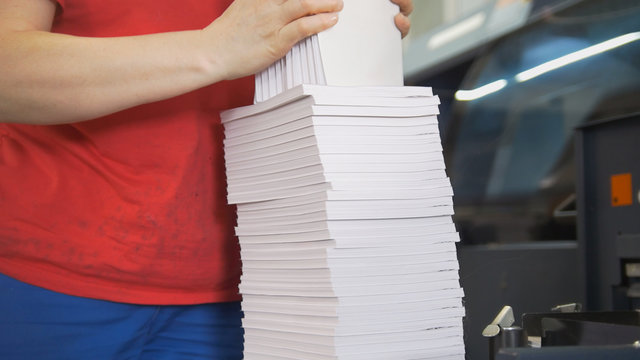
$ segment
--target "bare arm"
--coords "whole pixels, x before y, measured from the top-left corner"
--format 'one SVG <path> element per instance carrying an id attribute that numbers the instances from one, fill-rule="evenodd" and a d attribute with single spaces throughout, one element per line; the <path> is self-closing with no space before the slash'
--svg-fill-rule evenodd
<path id="1" fill-rule="evenodd" d="M 140 36 L 107 38 L 89 38 L 49 33 L 56 5 L 49 0 L 0 0 L 0 122 L 12 122 L 38 124 L 54 124 L 81 121 L 108 114 L 131 107 L 176 96 L 222 80 L 237 78 L 255 73 L 285 54 L 298 40 L 332 26 L 337 20 L 336 12 L 342 8 L 342 0 L 236 0 L 221 17 L 202 30 L 164 33 Z"/>

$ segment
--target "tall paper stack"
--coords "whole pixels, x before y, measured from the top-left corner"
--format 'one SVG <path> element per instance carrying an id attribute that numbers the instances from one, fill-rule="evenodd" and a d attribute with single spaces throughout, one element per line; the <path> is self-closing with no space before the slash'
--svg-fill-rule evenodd
<path id="1" fill-rule="evenodd" d="M 243 298 L 245 337 L 245 359 L 367 359 L 464 359 L 462 320 L 464 314 L 455 245 L 458 238 L 452 219 L 452 189 L 446 176 L 436 116 L 438 101 L 429 88 L 409 87 L 340 87 L 301 85 L 255 105 L 223 112 L 229 201 L 238 208 L 238 233 L 244 270 L 240 287 Z"/>
<path id="2" fill-rule="evenodd" d="M 437 122 L 438 100 L 428 88 L 402 86 L 401 38 L 392 20 L 399 9 L 388 0 L 345 0 L 338 26 L 298 43 L 287 56 L 256 76 L 256 105 L 223 112 L 229 202 L 238 206 L 237 233 L 240 241 L 243 270 L 240 288 L 243 298 L 246 359 L 341 360 L 464 359 L 462 290 L 459 284 L 455 243 L 459 240 L 453 221 L 452 189 L 446 174 Z"/>

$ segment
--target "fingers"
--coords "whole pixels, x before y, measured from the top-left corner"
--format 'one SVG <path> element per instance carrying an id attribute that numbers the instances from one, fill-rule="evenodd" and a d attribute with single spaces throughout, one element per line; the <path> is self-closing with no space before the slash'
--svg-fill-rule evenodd
<path id="1" fill-rule="evenodd" d="M 413 12 L 413 4 L 412 0 L 391 0 L 393 3 L 397 4 L 400 8 L 400 13 L 407 17 Z"/>
<path id="2" fill-rule="evenodd" d="M 334 13 L 323 13 L 301 17 L 291 22 L 284 27 L 282 29 L 280 33 L 284 41 L 290 46 L 292 46 L 303 39 L 307 37 L 325 30 L 336 24 L 338 20 L 338 12 Z"/>
<path id="3" fill-rule="evenodd" d="M 306 16 L 325 13 L 336 13 L 343 9 L 343 0 L 286 0 L 283 4 L 283 13 L 286 18 L 285 21 L 290 22 L 295 21 Z M 319 21 L 324 21 L 324 19 L 320 19 Z"/>
<path id="4" fill-rule="evenodd" d="M 411 25 L 410 19 L 405 15 L 401 13 L 396 15 L 394 19 L 396 27 L 400 30 L 403 39 L 406 35 L 407 35 L 410 29 Z"/>
<path id="5" fill-rule="evenodd" d="M 410 21 L 409 16 L 413 11 L 413 4 L 412 0 L 390 0 L 394 3 L 398 5 L 400 9 L 400 13 L 396 15 L 394 19 L 396 27 L 400 30 L 403 38 L 407 35 L 411 26 L 411 22 Z"/>
<path id="6" fill-rule="evenodd" d="M 338 20 L 338 13 L 343 7 L 343 0 L 286 0 L 282 5 L 286 24 L 280 31 L 281 38 L 288 46 L 292 46 L 296 43 L 307 37 L 327 29 L 336 24 Z"/>

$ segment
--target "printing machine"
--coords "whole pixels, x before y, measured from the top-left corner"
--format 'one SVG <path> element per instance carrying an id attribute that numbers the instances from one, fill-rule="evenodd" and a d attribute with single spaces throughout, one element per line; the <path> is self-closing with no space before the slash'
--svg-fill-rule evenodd
<path id="1" fill-rule="evenodd" d="M 600 312 L 560 311 L 545 313 L 523 314 L 521 327 L 513 325 L 512 309 L 507 305 L 483 332 L 489 343 L 489 360 L 565 360 L 576 359 L 587 360 L 606 359 L 627 360 L 640 359 L 640 311 L 604 311 Z"/>
<path id="2" fill-rule="evenodd" d="M 599 359 L 640 359 L 640 135 L 640 113 L 590 123 L 576 129 L 578 242 L 581 271 L 587 311 L 583 311 L 580 303 L 561 306 L 548 313 L 524 313 L 520 325 L 516 324 L 511 307 L 506 305 L 482 333 L 488 342 L 489 359 L 494 360 L 580 359 L 584 360 Z"/>
<path id="3" fill-rule="evenodd" d="M 488 339 L 480 334 L 503 305 L 513 305 L 514 321 L 508 327 L 520 326 L 525 332 L 524 317 L 534 313 L 545 313 L 555 305 L 576 302 L 584 305 L 583 315 L 608 311 L 629 311 L 632 317 L 638 307 L 640 268 L 639 150 L 640 73 L 639 8 L 636 0 L 488 0 L 449 23 L 444 22 L 436 27 L 425 26 L 422 35 L 410 37 L 405 58 L 406 84 L 431 86 L 441 99 L 440 125 L 447 170 L 455 190 L 456 226 L 462 237 L 458 249 L 461 282 L 465 292 L 465 340 L 467 360 L 488 360 Z M 539 339 L 540 348 L 530 347 L 529 340 L 513 348 L 527 356 L 547 355 L 561 348 Z M 585 49 L 596 50 L 622 36 L 632 36 L 635 40 L 585 58 Z M 520 81 L 518 75 L 546 65 L 553 66 L 565 64 L 532 80 Z M 456 95 L 498 84 L 506 86 L 471 99 Z M 591 343 L 601 350 L 588 349 L 592 357 L 612 349 Z M 577 350 L 585 350 L 588 345 L 582 344 L 563 351 Z M 454 8 L 453 1 L 443 1 L 442 7 Z M 543 334 L 551 331 L 540 323 L 538 327 Z M 455 39 L 445 43 L 440 40 L 458 34 Z M 438 17 L 437 11 L 430 7 L 429 16 Z M 421 28 L 417 17 L 414 29 Z"/>

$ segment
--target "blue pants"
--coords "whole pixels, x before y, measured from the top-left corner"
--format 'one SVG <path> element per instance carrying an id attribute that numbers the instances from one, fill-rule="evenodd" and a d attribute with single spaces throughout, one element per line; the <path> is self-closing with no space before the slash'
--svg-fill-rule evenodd
<path id="1" fill-rule="evenodd" d="M 65 295 L 29 285 L 0 274 L 0 360 L 87 360 L 105 360 L 226 359 L 242 359 L 243 333 L 241 326 L 241 313 L 239 303 L 226 303 L 180 306 L 153 306 L 124 304 Z"/>

